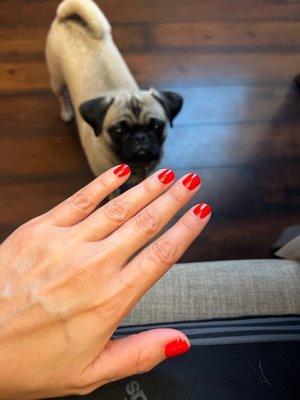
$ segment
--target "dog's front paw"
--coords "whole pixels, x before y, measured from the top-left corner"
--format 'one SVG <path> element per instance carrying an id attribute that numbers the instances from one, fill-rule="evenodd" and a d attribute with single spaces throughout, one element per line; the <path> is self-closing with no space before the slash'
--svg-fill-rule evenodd
<path id="1" fill-rule="evenodd" d="M 73 110 L 71 109 L 62 109 L 60 113 L 60 116 L 62 120 L 66 123 L 71 122 L 73 118 L 74 114 L 73 115 Z"/>

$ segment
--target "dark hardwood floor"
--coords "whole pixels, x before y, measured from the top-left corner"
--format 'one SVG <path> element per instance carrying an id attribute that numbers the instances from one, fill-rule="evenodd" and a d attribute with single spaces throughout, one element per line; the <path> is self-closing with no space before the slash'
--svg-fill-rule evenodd
<path id="1" fill-rule="evenodd" d="M 176 90 L 185 96 L 185 106 L 167 140 L 166 153 L 161 165 L 174 169 L 179 176 L 190 170 L 200 173 L 203 179 L 203 189 L 197 198 L 211 203 L 215 212 L 207 231 L 190 247 L 182 261 L 232 259 L 269 257 L 271 245 L 284 227 L 300 221 L 300 97 L 291 86 L 294 76 L 300 72 L 300 1 L 270 0 L 214 0 L 208 1 L 180 0 L 100 0 L 101 6 L 113 25 L 115 39 L 134 74 L 142 87 L 154 86 L 158 88 Z M 0 236 L 3 240 L 15 227 L 60 202 L 92 178 L 79 143 L 74 125 L 64 125 L 59 119 L 57 102 L 49 89 L 48 75 L 44 58 L 45 37 L 59 1 L 53 0 L 1 0 L 0 5 L 0 190 Z"/>

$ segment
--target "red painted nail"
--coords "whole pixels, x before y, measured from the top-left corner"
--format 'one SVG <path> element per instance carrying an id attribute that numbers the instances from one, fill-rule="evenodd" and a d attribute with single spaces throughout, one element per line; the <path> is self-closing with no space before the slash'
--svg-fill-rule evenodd
<path id="1" fill-rule="evenodd" d="M 118 166 L 113 171 L 115 175 L 119 177 L 123 177 L 127 175 L 131 172 L 130 167 L 126 164 L 122 164 Z"/>
<path id="2" fill-rule="evenodd" d="M 173 171 L 169 169 L 165 169 L 158 175 L 158 179 L 164 184 L 168 184 L 174 180 L 175 179 L 175 175 Z"/>
<path id="3" fill-rule="evenodd" d="M 190 173 L 182 182 L 185 187 L 190 190 L 192 190 L 196 188 L 196 187 L 200 185 L 201 181 L 200 177 L 196 174 L 192 173 Z"/>
<path id="4" fill-rule="evenodd" d="M 194 213 L 198 218 L 203 219 L 209 215 L 210 213 L 211 215 L 211 207 L 208 205 L 204 203 L 201 203 L 197 205 L 193 210 Z"/>
<path id="5" fill-rule="evenodd" d="M 184 340 L 182 339 L 177 339 L 169 343 L 165 346 L 165 356 L 168 358 L 174 357 L 185 353 L 190 349 L 190 345 Z"/>

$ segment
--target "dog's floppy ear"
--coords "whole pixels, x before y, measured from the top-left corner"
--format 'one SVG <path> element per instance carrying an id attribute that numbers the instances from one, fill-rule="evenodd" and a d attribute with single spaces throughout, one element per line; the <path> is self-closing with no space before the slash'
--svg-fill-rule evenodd
<path id="1" fill-rule="evenodd" d="M 183 104 L 183 100 L 182 96 L 174 92 L 164 91 L 160 91 L 153 89 L 152 90 L 152 94 L 160 103 L 163 107 L 170 122 L 171 128 L 173 125 L 173 121 L 180 111 L 181 109 Z"/>
<path id="2" fill-rule="evenodd" d="M 80 105 L 79 110 L 82 117 L 89 125 L 91 125 L 94 130 L 96 136 L 99 136 L 102 130 L 103 123 L 106 113 L 108 109 L 114 101 L 114 98 L 110 96 L 105 96 L 97 98 L 87 101 Z"/>

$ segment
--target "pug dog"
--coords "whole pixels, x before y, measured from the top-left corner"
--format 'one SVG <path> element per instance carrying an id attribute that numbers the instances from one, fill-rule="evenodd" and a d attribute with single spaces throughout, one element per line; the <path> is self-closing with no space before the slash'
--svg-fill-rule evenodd
<path id="1" fill-rule="evenodd" d="M 156 90 L 152 88 L 148 90 L 141 90 L 133 77 L 112 38 L 110 25 L 103 13 L 92 0 L 64 0 L 59 6 L 47 38 L 46 49 L 46 57 L 52 90 L 58 98 L 60 105 L 60 114 L 63 121 L 68 122 L 75 116 L 82 146 L 93 174 L 97 176 L 112 166 L 122 163 L 128 163 L 133 171 L 129 183 L 133 185 L 144 179 L 149 172 L 155 168 L 161 158 L 168 124 L 172 125 L 174 119 L 182 109 L 183 99 L 178 93 Z"/>

